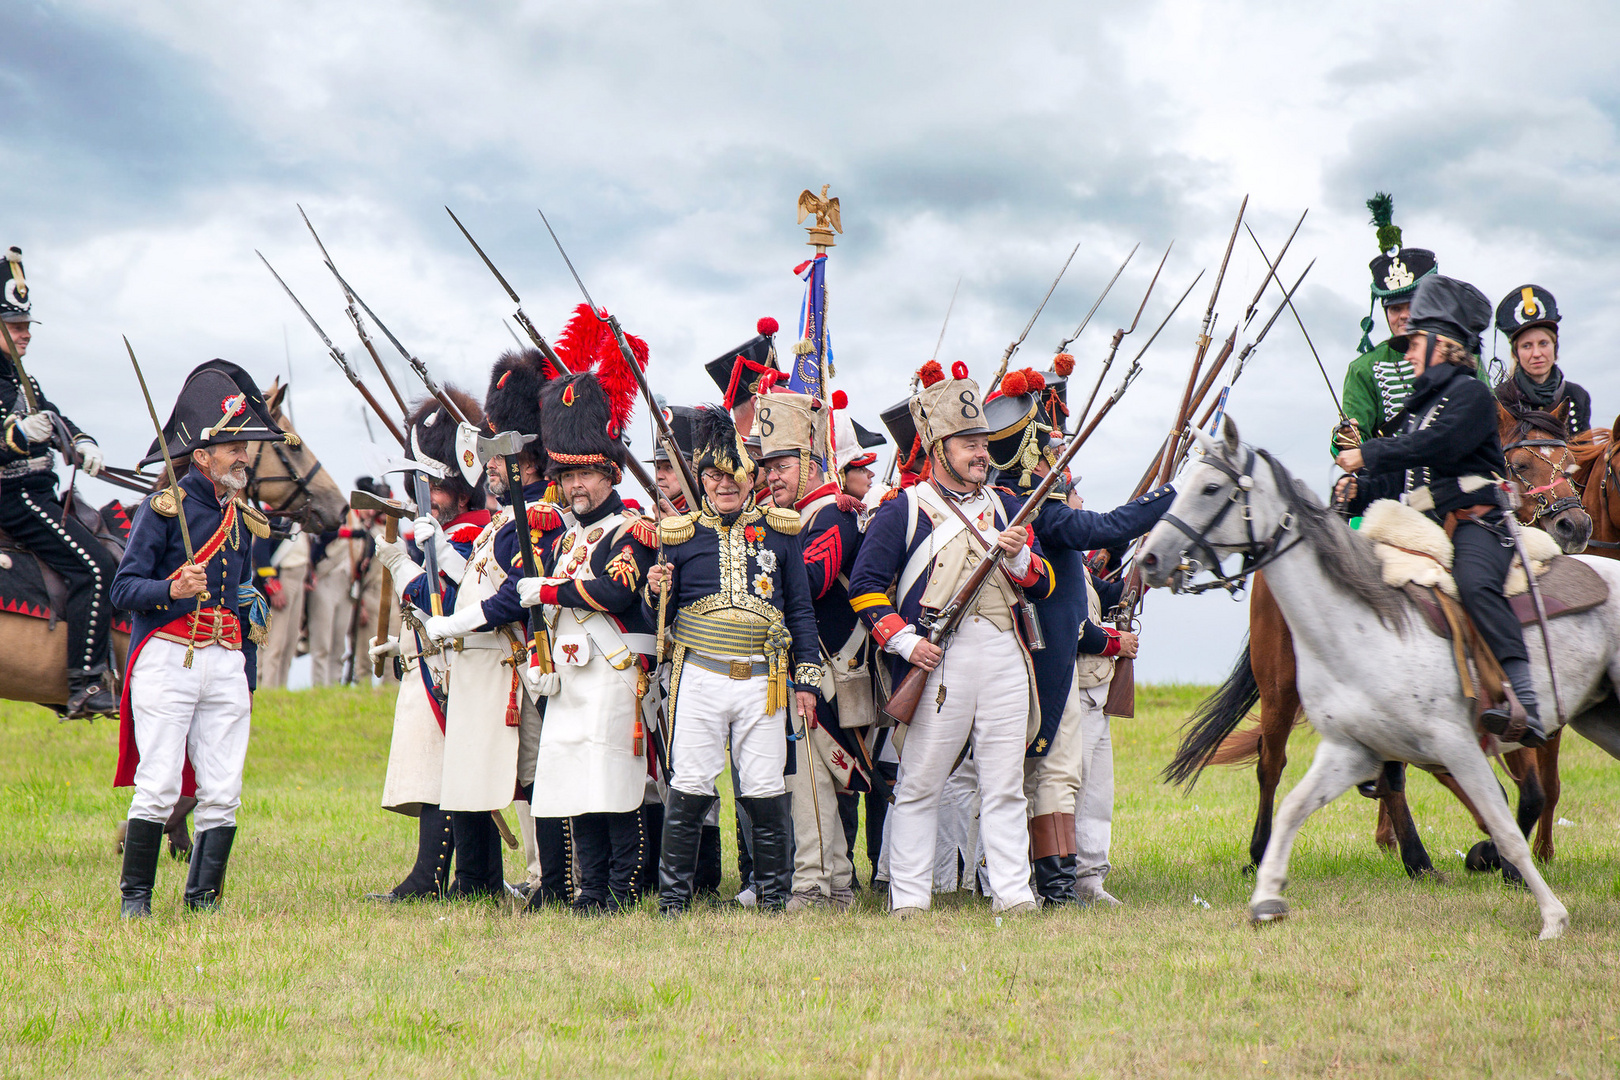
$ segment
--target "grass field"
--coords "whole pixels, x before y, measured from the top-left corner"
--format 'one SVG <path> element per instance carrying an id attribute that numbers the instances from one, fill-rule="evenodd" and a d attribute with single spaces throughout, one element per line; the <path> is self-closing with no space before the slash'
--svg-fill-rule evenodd
<path id="1" fill-rule="evenodd" d="M 126 926 L 117 918 L 112 826 L 126 813 L 129 793 L 109 789 L 117 730 L 110 723 L 61 725 L 38 707 L 0 704 L 0 962 L 9 985 L 0 1003 L 5 1076 L 913 1076 L 1620 1076 L 1620 766 L 1574 735 L 1566 742 L 1558 858 L 1547 877 L 1572 914 L 1568 937 L 1542 945 L 1530 897 L 1463 871 L 1460 853 L 1477 839 L 1464 810 L 1422 776 L 1409 787 L 1424 839 L 1448 881 L 1413 884 L 1371 841 L 1374 805 L 1352 794 L 1318 814 L 1303 831 L 1292 866 L 1291 920 L 1256 932 L 1244 919 L 1250 880 L 1241 873 L 1254 803 L 1249 770 L 1212 772 L 1190 797 L 1156 782 L 1196 690 L 1144 687 L 1137 720 L 1115 722 L 1118 787 L 1112 889 L 1128 907 L 1074 910 L 996 924 L 984 900 L 947 898 L 928 919 L 893 925 L 866 894 L 856 912 L 770 918 L 713 909 L 671 924 L 646 909 L 618 919 L 515 915 L 491 905 L 366 906 L 359 894 L 393 884 L 413 857 L 415 823 L 377 809 L 392 709 L 382 693 L 331 691 L 260 694 L 225 910 L 201 918 L 180 913 L 184 867 L 163 859 L 151 922 Z M 1301 775 L 1313 738 L 1300 732 L 1285 786 Z"/>

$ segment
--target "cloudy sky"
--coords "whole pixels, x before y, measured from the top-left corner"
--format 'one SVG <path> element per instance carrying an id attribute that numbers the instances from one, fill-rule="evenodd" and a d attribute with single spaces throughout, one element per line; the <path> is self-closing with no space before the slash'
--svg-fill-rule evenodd
<path id="1" fill-rule="evenodd" d="M 1612 74 L 1619 19 L 1609 4 L 918 3 L 812 5 L 268 0 L 227 6 L 204 0 L 8 0 L 0 9 L 0 190 L 7 243 L 22 246 L 40 320 L 30 367 L 63 409 L 100 439 L 113 462 L 132 463 L 151 437 L 118 336 L 130 335 L 158 396 L 171 398 L 186 370 L 213 355 L 239 361 L 267 382 L 291 369 L 297 422 L 343 484 L 368 467 L 359 402 L 252 252 L 262 249 L 346 351 L 361 352 L 293 204 L 304 205 L 348 279 L 440 377 L 480 392 L 511 307 L 442 210 L 449 203 L 503 269 L 542 331 L 554 336 L 579 296 L 534 213 L 543 205 L 596 298 L 651 344 L 653 386 L 677 402 L 717 398 L 699 365 L 746 338 L 766 313 L 792 329 L 802 289 L 791 269 L 809 253 L 793 216 L 798 191 L 831 183 L 845 222 L 828 276 L 840 382 L 870 426 L 932 349 L 955 281 L 963 284 L 941 355 L 987 377 L 1075 242 L 1082 248 L 1019 358 L 1043 366 L 1133 244 L 1144 246 L 1073 351 L 1089 384 L 1113 329 L 1129 321 L 1160 253 L 1176 241 L 1160 285 L 1110 382 L 1197 271 L 1215 266 L 1244 194 L 1250 223 L 1273 252 L 1306 207 L 1310 211 L 1282 271 L 1290 281 L 1317 259 L 1297 302 L 1336 384 L 1355 351 L 1375 246 L 1363 203 L 1377 189 L 1393 191 L 1407 242 L 1439 251 L 1442 269 L 1497 297 L 1529 280 L 1553 290 L 1564 314 L 1565 371 L 1592 391 L 1599 418 L 1620 407 L 1614 330 L 1620 311 L 1620 94 Z M 1233 393 L 1242 430 L 1325 489 L 1333 406 L 1296 326 L 1279 320 Z M 1172 418 L 1212 273 L 1146 356 L 1143 378 L 1087 446 L 1078 468 L 1090 505 L 1101 510 L 1125 497 Z M 1222 599 L 1157 596 L 1147 602 L 1142 678 L 1209 680 L 1225 674 L 1245 626 L 1245 609 Z M 1243 238 L 1216 310 L 1226 328 L 1258 286 L 1263 268 Z"/>

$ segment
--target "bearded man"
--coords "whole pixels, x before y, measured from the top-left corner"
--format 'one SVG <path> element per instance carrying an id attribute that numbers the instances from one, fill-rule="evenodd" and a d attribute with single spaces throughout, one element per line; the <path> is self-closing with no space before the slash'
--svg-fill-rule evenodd
<path id="1" fill-rule="evenodd" d="M 112 603 L 132 615 L 132 638 L 121 710 L 120 758 L 115 786 L 135 785 L 128 823 L 120 886 L 124 918 L 149 917 L 163 827 L 183 790 L 194 786 L 196 834 L 184 896 L 188 909 L 209 909 L 218 904 L 235 833 L 249 733 L 257 645 L 265 640 L 266 607 L 253 583 L 249 558 L 253 537 L 269 535 L 268 519 L 239 496 L 246 484 L 247 442 L 286 441 L 250 376 L 235 365 L 216 359 L 197 368 L 189 375 L 162 434 L 177 470 L 189 466 L 175 489 L 166 488 L 146 498 L 135 514 L 126 550 L 112 584 Z M 141 465 L 164 459 L 157 443 Z"/>

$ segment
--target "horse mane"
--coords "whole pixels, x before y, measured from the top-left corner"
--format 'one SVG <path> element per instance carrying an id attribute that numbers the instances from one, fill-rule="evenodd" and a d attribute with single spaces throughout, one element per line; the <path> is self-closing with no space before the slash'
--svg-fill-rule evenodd
<path id="1" fill-rule="evenodd" d="M 1307 485 L 1297 479 L 1268 451 L 1257 449 L 1257 453 L 1270 465 L 1284 499 L 1294 518 L 1294 528 L 1301 537 L 1310 542 L 1321 567 L 1331 582 L 1372 609 L 1386 628 L 1399 632 L 1405 630 L 1409 609 L 1403 593 L 1384 584 L 1381 565 L 1372 542 L 1347 526 L 1337 513 L 1319 501 Z"/>

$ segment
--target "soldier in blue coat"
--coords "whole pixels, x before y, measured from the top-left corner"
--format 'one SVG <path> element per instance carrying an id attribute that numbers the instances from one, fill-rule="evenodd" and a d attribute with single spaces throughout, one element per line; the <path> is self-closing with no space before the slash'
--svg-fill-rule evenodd
<path id="1" fill-rule="evenodd" d="M 177 470 L 185 469 L 175 490 L 168 487 L 146 498 L 138 508 L 112 588 L 113 604 L 132 615 L 132 634 L 121 711 L 120 757 L 115 786 L 135 785 L 128 823 L 120 887 L 123 917 L 148 917 L 163 826 L 190 777 L 194 775 L 196 836 L 184 898 L 189 909 L 217 906 L 235 833 L 248 740 L 257 644 L 265 638 L 266 604 L 254 586 L 249 556 L 253 538 L 268 536 L 269 521 L 239 495 L 247 484 L 247 442 L 289 440 L 274 423 L 252 378 L 238 367 L 217 359 L 196 368 L 187 379 L 162 435 Z M 162 450 L 155 444 L 141 465 L 163 460 Z"/>

